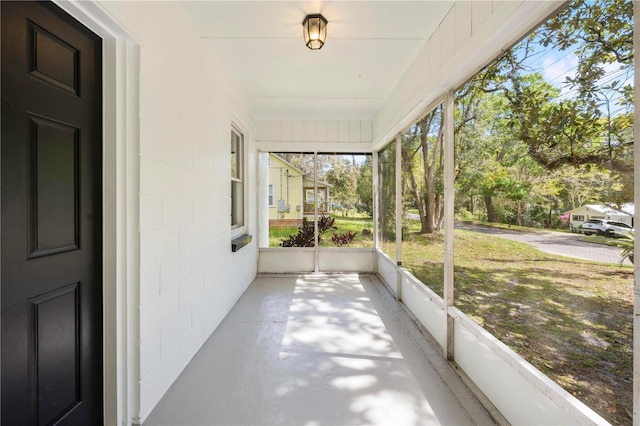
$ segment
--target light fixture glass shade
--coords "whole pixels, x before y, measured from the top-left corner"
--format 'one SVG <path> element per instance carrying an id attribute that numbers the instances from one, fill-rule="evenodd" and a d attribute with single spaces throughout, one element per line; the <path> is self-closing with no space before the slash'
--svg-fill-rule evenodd
<path id="1" fill-rule="evenodd" d="M 303 33 L 306 46 L 312 50 L 316 50 L 322 48 L 325 42 L 327 21 L 321 14 L 314 14 L 312 15 L 307 15 L 302 23 L 303 27 Z"/>

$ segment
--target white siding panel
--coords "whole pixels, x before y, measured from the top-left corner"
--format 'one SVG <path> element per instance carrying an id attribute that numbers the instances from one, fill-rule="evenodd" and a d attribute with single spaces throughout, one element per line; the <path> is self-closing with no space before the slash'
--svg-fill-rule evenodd
<path id="1" fill-rule="evenodd" d="M 455 8 L 446 16 L 442 23 L 440 27 L 441 33 L 441 63 L 446 64 L 454 54 L 455 26 Z"/>
<path id="2" fill-rule="evenodd" d="M 316 141 L 326 141 L 327 139 L 327 122 L 323 120 L 319 121 L 315 121 L 316 130 Z"/>
<path id="3" fill-rule="evenodd" d="M 338 142 L 349 142 L 350 140 L 350 133 L 349 122 L 347 121 L 339 121 L 338 124 Z"/>
<path id="4" fill-rule="evenodd" d="M 160 262 L 155 263 L 151 263 L 141 268 L 140 273 L 140 303 L 145 303 L 160 295 Z"/>
<path id="5" fill-rule="evenodd" d="M 160 332 L 161 324 L 161 298 L 158 296 L 145 303 L 140 305 L 140 340 L 143 341 L 153 334 Z"/>
<path id="6" fill-rule="evenodd" d="M 147 230 L 161 227 L 162 223 L 162 196 L 158 194 L 140 194 L 140 230 Z"/>
<path id="7" fill-rule="evenodd" d="M 441 51 L 442 47 L 441 40 L 441 27 L 438 27 L 430 39 L 427 45 L 428 45 L 430 53 L 430 74 L 434 74 L 439 72 L 442 63 L 441 58 Z"/>
<path id="8" fill-rule="evenodd" d="M 262 122 L 258 130 L 241 102 L 221 79 L 215 67 L 205 59 L 192 23 L 179 2 L 103 2 L 99 4 L 138 39 L 140 55 L 139 127 L 140 143 L 139 186 L 131 187 L 131 193 L 139 195 L 140 246 L 139 261 L 139 280 L 133 279 L 131 283 L 139 283 L 140 304 L 137 311 L 139 331 L 139 375 L 130 379 L 139 385 L 140 406 L 134 408 L 133 418 L 142 422 L 255 276 L 257 264 L 255 244 L 248 246 L 231 256 L 230 201 L 230 162 L 229 143 L 232 120 L 244 131 L 247 157 L 247 227 L 241 231 L 256 235 L 256 191 L 255 156 L 248 155 L 255 149 L 255 137 L 258 132 L 268 138 L 280 139 L 281 134 L 274 131 L 281 122 Z"/>
<path id="9" fill-rule="evenodd" d="M 349 142 L 359 142 L 362 140 L 361 137 L 361 131 L 360 127 L 361 123 L 362 122 L 353 120 L 349 122 Z"/>
<path id="10" fill-rule="evenodd" d="M 141 342 L 140 347 L 140 377 L 144 378 L 148 373 L 161 359 L 161 333 L 154 333 L 146 339 Z"/>
<path id="11" fill-rule="evenodd" d="M 472 35 L 472 26 L 471 21 L 473 4 L 478 2 L 457 2 L 454 7 L 455 22 L 454 23 L 454 50 L 457 52 Z"/>
<path id="12" fill-rule="evenodd" d="M 471 2 L 472 36 L 478 34 L 481 27 L 488 21 L 491 16 L 493 12 L 493 6 L 492 1 L 487 1 L 480 0 Z"/>
<path id="13" fill-rule="evenodd" d="M 314 142 L 317 140 L 316 137 L 316 130 L 315 121 L 307 120 L 303 122 L 304 124 L 304 136 L 303 140 L 306 142 Z"/>
<path id="14" fill-rule="evenodd" d="M 271 123 L 271 121 L 261 121 L 256 123 L 256 138 L 259 140 L 263 140 L 268 141 L 269 139 L 269 130 Z"/>
<path id="15" fill-rule="evenodd" d="M 403 301 L 412 312 L 442 347 L 444 345 L 445 337 L 445 328 L 444 330 L 445 319 L 442 299 L 423 286 L 425 285 L 417 280 L 411 279 L 405 274 L 403 274 Z"/>
<path id="16" fill-rule="evenodd" d="M 331 120 L 333 121 L 327 121 L 327 133 L 326 140 L 329 141 L 338 141 L 339 137 L 339 124 L 337 121 Z"/>
<path id="17" fill-rule="evenodd" d="M 355 249 L 350 250 L 330 249 L 319 251 L 319 270 L 329 272 L 360 272 L 373 273 L 373 266 L 374 254 L 373 250 L 362 251 Z"/>
<path id="18" fill-rule="evenodd" d="M 361 133 L 361 141 L 364 142 L 371 142 L 372 140 L 372 123 L 369 121 L 363 121 L 360 123 Z"/>
<path id="19" fill-rule="evenodd" d="M 267 140 L 272 141 L 277 141 L 282 139 L 282 123 L 279 121 L 271 121 L 270 123 L 269 121 Z"/>
<path id="20" fill-rule="evenodd" d="M 293 141 L 304 141 L 304 123 L 303 121 L 295 120 L 297 121 L 293 121 Z"/>
<path id="21" fill-rule="evenodd" d="M 163 162 L 144 158 L 140 158 L 140 192 L 150 194 L 176 194 L 178 191 L 178 182 L 179 168 Z"/>
<path id="22" fill-rule="evenodd" d="M 395 294 L 397 291 L 397 271 L 395 262 L 383 254 L 379 252 L 376 253 L 377 259 L 377 273 L 391 289 Z"/>
<path id="23" fill-rule="evenodd" d="M 259 273 L 286 273 L 309 272 L 313 272 L 315 268 L 314 261 L 314 250 L 284 249 L 261 249 L 259 259 Z M 282 261 L 286 257 L 286 262 Z"/>
<path id="24" fill-rule="evenodd" d="M 165 226 L 177 226 L 181 224 L 187 224 L 192 222 L 193 213 L 192 212 L 192 197 L 187 196 L 167 195 L 162 198 L 162 224 Z"/>
<path id="25" fill-rule="evenodd" d="M 294 130 L 293 122 L 289 120 L 284 120 L 286 121 L 282 121 L 282 132 L 280 141 L 291 141 L 293 140 Z"/>
<path id="26" fill-rule="evenodd" d="M 144 120 L 140 120 L 140 155 L 151 159 L 162 160 L 164 156 L 163 139 L 163 134 L 160 128 Z"/>

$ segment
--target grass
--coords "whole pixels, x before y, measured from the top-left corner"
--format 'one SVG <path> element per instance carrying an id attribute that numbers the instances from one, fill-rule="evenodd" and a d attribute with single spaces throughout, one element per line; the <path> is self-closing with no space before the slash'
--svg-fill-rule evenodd
<path id="1" fill-rule="evenodd" d="M 471 224 L 496 228 L 505 229 L 524 232 L 542 232 L 546 231 L 563 232 L 568 232 L 568 230 L 550 229 L 540 229 L 521 226 L 502 223 L 496 222 L 487 222 L 475 220 L 462 220 L 461 223 Z"/>
<path id="2" fill-rule="evenodd" d="M 463 230 L 455 230 L 455 302 L 456 306 L 542 371 L 613 424 L 631 424 L 632 400 L 632 359 L 633 269 L 616 264 L 606 264 L 556 256 L 544 253 L 525 244 Z M 403 242 L 403 265 L 425 284 L 442 296 L 443 290 L 443 238 L 440 234 L 430 235 L 408 233 Z"/>
<path id="3" fill-rule="evenodd" d="M 357 233 L 355 238 L 349 247 L 373 247 L 373 238 L 372 234 L 373 228 L 373 219 L 369 217 L 348 217 L 332 215 L 335 219 L 334 225 L 337 229 L 329 231 L 324 235 L 323 242 L 319 245 L 322 247 L 336 247 L 331 241 L 331 233 L 337 233 L 341 234 L 351 231 Z M 291 227 L 287 228 L 270 228 L 269 233 L 269 247 L 280 247 L 281 241 L 298 232 L 298 227 Z M 365 228 L 372 232 L 368 235 L 364 235 L 363 231 Z"/>

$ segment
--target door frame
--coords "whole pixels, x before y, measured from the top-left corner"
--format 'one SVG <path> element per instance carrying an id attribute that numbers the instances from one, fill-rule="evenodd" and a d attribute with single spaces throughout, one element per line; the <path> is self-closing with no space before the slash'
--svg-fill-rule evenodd
<path id="1" fill-rule="evenodd" d="M 140 416 L 139 369 L 139 275 L 139 159 L 139 43 L 95 0 L 86 1 L 70 0 L 52 0 L 55 4 L 103 39 L 103 210 L 103 343 L 104 423 L 110 425 L 127 425 L 139 423 Z"/>

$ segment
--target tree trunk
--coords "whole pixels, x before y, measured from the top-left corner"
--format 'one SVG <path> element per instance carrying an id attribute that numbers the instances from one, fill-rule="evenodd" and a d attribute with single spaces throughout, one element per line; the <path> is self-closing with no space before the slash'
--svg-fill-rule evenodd
<path id="1" fill-rule="evenodd" d="M 424 225 L 422 233 L 433 233 L 435 230 L 434 223 L 434 219 L 437 206 L 435 204 L 435 196 L 433 188 L 433 176 L 426 172 L 425 177 L 426 188 L 425 201 L 425 218 Z"/>
<path id="2" fill-rule="evenodd" d="M 417 205 L 418 211 L 419 216 L 421 224 L 421 229 L 420 233 L 426 233 L 427 225 L 427 219 L 425 211 L 425 206 L 416 182 L 412 167 L 408 165 L 409 184 L 408 186 L 413 195 Z"/>
<path id="3" fill-rule="evenodd" d="M 484 199 L 486 207 L 487 213 L 487 221 L 493 223 L 491 222 L 496 222 L 495 212 L 494 210 L 492 197 L 490 196 L 485 196 Z"/>
<path id="4" fill-rule="evenodd" d="M 522 201 L 517 201 L 517 206 L 516 221 L 516 225 L 519 226 L 523 226 L 523 220 L 522 216 L 523 214 Z"/>

